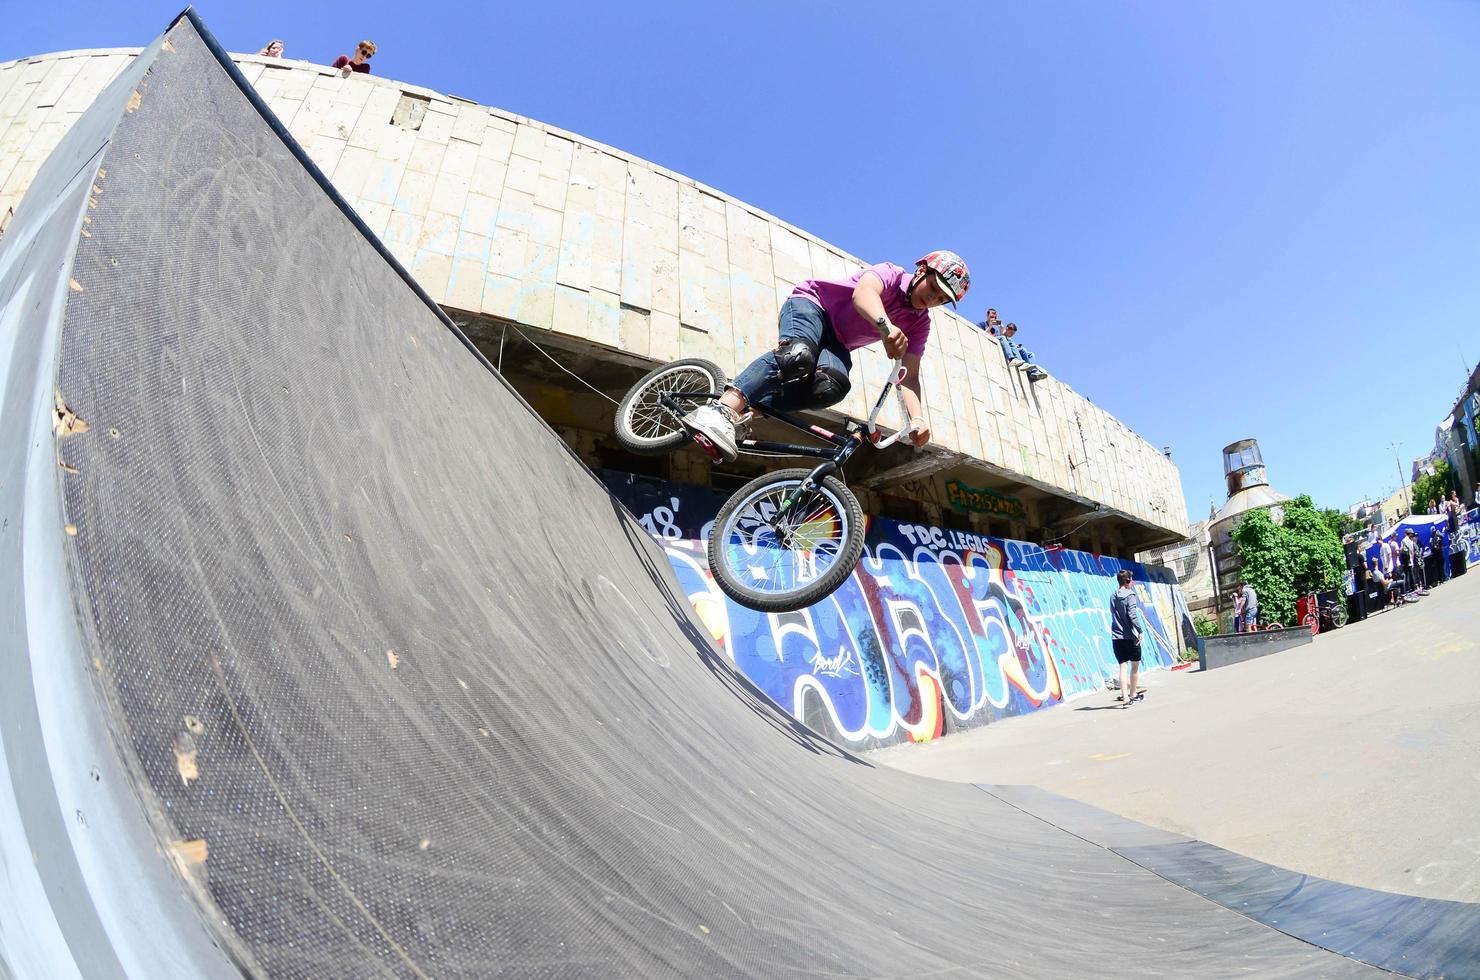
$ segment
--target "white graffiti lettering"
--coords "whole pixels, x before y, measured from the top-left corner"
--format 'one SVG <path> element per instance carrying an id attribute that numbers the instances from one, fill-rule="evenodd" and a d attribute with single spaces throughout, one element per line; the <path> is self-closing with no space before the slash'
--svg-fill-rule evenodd
<path id="1" fill-rule="evenodd" d="M 823 656 L 820 650 L 813 654 L 809 662 L 815 674 L 837 678 L 853 675 L 859 673 L 853 665 L 853 654 L 845 647 L 840 647 L 837 654 L 833 657 L 829 658 Z"/>

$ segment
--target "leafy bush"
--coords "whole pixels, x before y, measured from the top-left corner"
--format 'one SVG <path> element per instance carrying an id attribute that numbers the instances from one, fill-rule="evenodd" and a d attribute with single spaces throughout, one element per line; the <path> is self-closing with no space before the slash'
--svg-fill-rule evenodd
<path id="1" fill-rule="evenodd" d="M 1319 511 L 1322 518 L 1335 533 L 1340 537 L 1363 530 L 1366 524 L 1351 517 L 1345 512 L 1330 508 L 1326 508 Z"/>
<path id="2" fill-rule="evenodd" d="M 1267 509 L 1248 512 L 1232 534 L 1242 562 L 1241 578 L 1256 590 L 1261 617 L 1287 623 L 1295 621 L 1295 605 L 1297 598 L 1311 592 L 1341 587 L 1345 569 L 1344 550 L 1336 528 L 1317 511 L 1309 495 L 1303 495 L 1283 504 L 1284 524 L 1276 524 Z"/>
<path id="3" fill-rule="evenodd" d="M 1454 486 L 1450 467 L 1447 461 L 1438 461 L 1433 474 L 1423 473 L 1413 485 L 1412 496 L 1415 513 L 1425 513 L 1430 505 L 1444 500 Z"/>
<path id="4" fill-rule="evenodd" d="M 1203 637 L 1210 637 L 1218 634 L 1219 630 L 1219 624 L 1217 619 L 1201 614 L 1194 615 L 1194 627 L 1198 636 Z"/>

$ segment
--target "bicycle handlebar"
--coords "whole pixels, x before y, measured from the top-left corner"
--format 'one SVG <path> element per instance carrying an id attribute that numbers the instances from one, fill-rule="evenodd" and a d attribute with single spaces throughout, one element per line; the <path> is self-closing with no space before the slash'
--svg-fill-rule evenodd
<path id="1" fill-rule="evenodd" d="M 916 431 L 915 420 L 910 414 L 903 395 L 901 384 L 906 372 L 900 357 L 893 360 L 888 379 L 864 427 L 876 449 L 884 449 L 911 435 Z M 892 387 L 900 412 L 906 422 L 905 426 L 888 437 L 879 438 L 876 421 Z M 877 324 L 881 338 L 886 338 L 889 332 L 887 324 Z"/>

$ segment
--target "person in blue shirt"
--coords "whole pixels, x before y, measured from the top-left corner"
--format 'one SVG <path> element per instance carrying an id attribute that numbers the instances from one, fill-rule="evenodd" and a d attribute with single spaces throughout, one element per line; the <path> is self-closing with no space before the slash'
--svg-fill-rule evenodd
<path id="1" fill-rule="evenodd" d="M 1259 606 L 1257 593 L 1249 583 L 1245 582 L 1241 586 L 1239 593 L 1244 622 L 1243 631 L 1256 631 L 1258 624 L 1258 616 Z"/>
<path id="2" fill-rule="evenodd" d="M 1131 588 L 1132 572 L 1124 569 L 1117 574 L 1118 587 L 1111 600 L 1111 623 L 1112 645 L 1120 669 L 1120 685 L 1125 708 L 1129 707 L 1145 695 L 1138 690 L 1138 675 L 1141 658 L 1140 642 L 1144 631 L 1141 605 L 1137 593 Z"/>
<path id="3" fill-rule="evenodd" d="M 1036 363 L 1033 352 L 1027 350 L 1015 338 L 1017 327 L 1015 323 L 1009 322 L 1003 327 L 1001 337 L 999 341 L 1010 366 L 1022 370 L 1026 370 L 1030 382 L 1036 382 L 1048 376 Z"/>

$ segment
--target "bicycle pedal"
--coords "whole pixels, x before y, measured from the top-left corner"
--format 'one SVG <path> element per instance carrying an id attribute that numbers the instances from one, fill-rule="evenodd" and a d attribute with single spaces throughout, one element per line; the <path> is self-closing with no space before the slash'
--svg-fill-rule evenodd
<path id="1" fill-rule="evenodd" d="M 691 435 L 695 443 L 713 460 L 719 462 L 724 462 L 724 455 L 718 447 L 707 437 L 699 432 L 691 430 Z"/>

